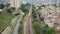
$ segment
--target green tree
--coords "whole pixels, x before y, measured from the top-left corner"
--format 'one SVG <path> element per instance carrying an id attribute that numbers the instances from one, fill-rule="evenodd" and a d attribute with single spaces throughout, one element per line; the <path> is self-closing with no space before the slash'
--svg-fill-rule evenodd
<path id="1" fill-rule="evenodd" d="M 44 17 L 40 17 L 40 21 L 44 21 Z"/>
<path id="2" fill-rule="evenodd" d="M 33 18 L 36 18 L 37 17 L 36 10 L 34 9 L 36 9 L 34 5 L 32 7 L 32 12 Z"/>
<path id="3" fill-rule="evenodd" d="M 20 8 L 25 14 L 29 12 L 30 4 L 28 3 L 26 4 L 21 4 L 21 8 Z"/>
<path id="4" fill-rule="evenodd" d="M 51 4 L 55 7 L 57 7 L 57 5 L 55 4 Z"/>
<path id="5" fill-rule="evenodd" d="M 4 7 L 4 5 L 2 4 L 0 4 L 0 9 L 3 9 Z"/>
<path id="6" fill-rule="evenodd" d="M 44 5 L 40 6 L 43 7 L 47 7 Z"/>
<path id="7" fill-rule="evenodd" d="M 54 28 L 46 26 L 45 29 L 44 34 L 57 34 L 55 30 L 54 29 Z"/>
<path id="8" fill-rule="evenodd" d="M 10 3 L 8 3 L 4 6 L 9 7 L 10 5 Z"/>
<path id="9" fill-rule="evenodd" d="M 7 12 L 11 14 L 12 14 L 12 11 L 10 9 L 6 9 Z"/>

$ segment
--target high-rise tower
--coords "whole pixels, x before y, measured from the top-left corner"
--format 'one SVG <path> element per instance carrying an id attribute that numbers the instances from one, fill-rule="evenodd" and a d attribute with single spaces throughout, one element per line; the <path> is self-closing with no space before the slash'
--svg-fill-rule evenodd
<path id="1" fill-rule="evenodd" d="M 10 7 L 15 7 L 15 1 L 14 0 L 10 0 Z"/>
<path id="2" fill-rule="evenodd" d="M 10 0 L 10 7 L 12 7 L 19 8 L 20 6 L 20 0 Z"/>

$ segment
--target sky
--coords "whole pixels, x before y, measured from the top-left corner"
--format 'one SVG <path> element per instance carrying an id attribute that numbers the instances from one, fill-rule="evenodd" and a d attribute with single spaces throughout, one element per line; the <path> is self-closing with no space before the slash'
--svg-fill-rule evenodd
<path id="1" fill-rule="evenodd" d="M 37 2 L 41 2 L 45 1 L 47 3 L 57 3 L 57 1 L 58 1 L 59 4 L 60 2 L 60 0 L 20 0 L 23 2 L 23 1 L 26 2 L 32 3 Z"/>
<path id="2" fill-rule="evenodd" d="M 25 1 L 23 2 L 30 2 L 28 3 L 35 2 L 39 2 L 46 1 L 51 2 L 50 0 L 20 0 L 21 2 Z M 1 0 L 7 2 L 10 0 Z M 56 0 L 53 0 L 52 1 L 52 2 L 53 2 L 57 2 L 56 1 Z M 60 2 L 60 0 L 57 0 L 58 2 Z"/>

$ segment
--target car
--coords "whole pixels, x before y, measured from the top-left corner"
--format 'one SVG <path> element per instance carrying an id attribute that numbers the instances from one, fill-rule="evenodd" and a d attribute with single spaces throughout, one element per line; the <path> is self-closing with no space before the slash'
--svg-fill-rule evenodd
<path id="1" fill-rule="evenodd" d="M 0 13 L 4 12 L 3 11 L 3 9 L 0 9 Z"/>

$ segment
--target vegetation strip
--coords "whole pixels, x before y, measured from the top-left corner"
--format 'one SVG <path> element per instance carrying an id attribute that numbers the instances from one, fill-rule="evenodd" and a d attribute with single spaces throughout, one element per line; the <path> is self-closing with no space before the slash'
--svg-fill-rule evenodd
<path id="1" fill-rule="evenodd" d="M 55 30 L 53 30 L 55 29 L 51 27 L 47 27 L 49 26 L 47 25 L 42 21 L 44 21 L 44 17 L 40 16 L 42 15 L 36 11 L 34 5 L 32 8 L 32 15 L 33 19 L 32 17 L 32 22 L 34 34 L 57 34 Z M 37 15 L 38 15 L 38 16 L 37 17 Z"/>
<path id="2" fill-rule="evenodd" d="M 14 16 L 7 11 L 4 11 L 4 12 L 0 14 L 0 32 L 2 32 L 7 26 L 11 24 L 11 18 Z"/>

